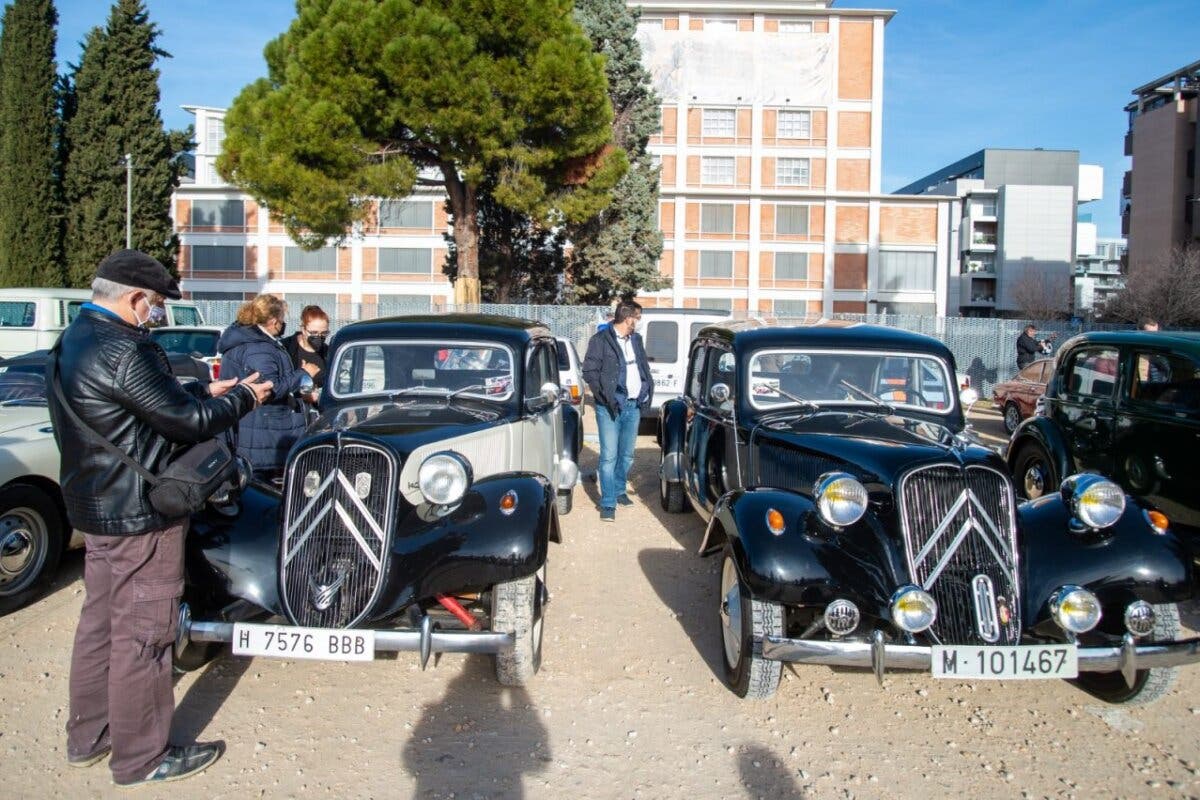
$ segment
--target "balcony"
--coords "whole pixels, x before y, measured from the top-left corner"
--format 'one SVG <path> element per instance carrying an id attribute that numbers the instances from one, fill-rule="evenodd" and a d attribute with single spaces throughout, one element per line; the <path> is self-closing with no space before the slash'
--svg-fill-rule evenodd
<path id="1" fill-rule="evenodd" d="M 1131 193 L 1132 171 L 1124 171 L 1121 192 L 1121 197 L 1126 198 L 1131 197 Z"/>
<path id="2" fill-rule="evenodd" d="M 967 261 L 964 270 L 964 274 L 969 274 L 973 276 L 981 276 L 995 277 L 995 271 L 994 262 L 987 260 L 978 260 L 972 259 Z"/>
<path id="3" fill-rule="evenodd" d="M 988 251 L 994 251 L 996 246 L 997 239 L 995 234 L 982 233 L 977 231 L 972 236 L 963 249 L 970 251 L 975 251 L 979 250 Z"/>
<path id="4" fill-rule="evenodd" d="M 1133 133 L 1131 129 L 1126 134 L 1124 138 L 1124 156 L 1133 156 Z"/>

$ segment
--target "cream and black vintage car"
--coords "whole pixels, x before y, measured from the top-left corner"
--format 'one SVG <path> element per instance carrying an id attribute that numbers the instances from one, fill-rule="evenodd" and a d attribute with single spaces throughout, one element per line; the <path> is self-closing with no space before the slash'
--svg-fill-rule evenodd
<path id="1" fill-rule="evenodd" d="M 281 487 L 252 482 L 240 493 L 235 509 L 211 510 L 196 516 L 188 539 L 185 600 L 181 607 L 176 650 L 176 665 L 187 670 L 203 663 L 221 643 L 230 642 L 235 655 L 365 661 L 384 651 L 417 651 L 423 668 L 432 652 L 494 653 L 498 680 L 514 686 L 529 680 L 540 664 L 548 543 L 561 540 L 559 516 L 569 512 L 581 440 L 578 414 L 560 395 L 555 337 L 540 323 L 495 316 L 456 314 L 391 318 L 354 324 L 340 330 L 331 345 L 329 376 L 319 404 L 320 415 L 289 454 Z"/>

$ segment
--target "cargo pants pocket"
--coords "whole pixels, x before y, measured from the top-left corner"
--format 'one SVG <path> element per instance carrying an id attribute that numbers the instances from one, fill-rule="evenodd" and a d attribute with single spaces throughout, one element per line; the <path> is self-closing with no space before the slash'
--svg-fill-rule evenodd
<path id="1" fill-rule="evenodd" d="M 178 604 L 183 592 L 183 581 L 179 579 L 162 580 L 135 580 L 133 584 L 134 598 L 132 619 L 134 640 L 144 652 L 148 648 L 157 656 L 167 647 L 173 645 L 178 624 Z"/>

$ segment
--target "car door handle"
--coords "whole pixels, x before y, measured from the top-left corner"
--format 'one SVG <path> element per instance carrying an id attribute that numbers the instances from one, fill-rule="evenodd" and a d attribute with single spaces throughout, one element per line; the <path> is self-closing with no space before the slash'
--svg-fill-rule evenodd
<path id="1" fill-rule="evenodd" d="M 1089 431 L 1095 431 L 1097 427 L 1097 420 L 1093 417 L 1087 417 L 1079 420 L 1075 425 L 1082 430 Z"/>

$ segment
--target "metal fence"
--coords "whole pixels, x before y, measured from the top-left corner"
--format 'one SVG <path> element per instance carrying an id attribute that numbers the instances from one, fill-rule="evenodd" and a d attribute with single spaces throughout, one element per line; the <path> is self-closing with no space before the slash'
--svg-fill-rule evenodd
<path id="1" fill-rule="evenodd" d="M 993 384 L 1010 379 L 1016 371 L 1016 341 L 1027 321 L 1023 320 L 905 315 L 870 315 L 836 314 L 835 318 L 893 327 L 929 335 L 944 342 L 954 354 L 958 371 L 967 374 L 982 398 L 990 398 Z M 354 321 L 389 316 L 462 310 L 503 315 L 542 321 L 557 335 L 570 339 L 582 353 L 591 334 L 609 311 L 609 307 L 512 304 L 485 304 L 458 309 L 454 306 L 407 300 L 382 300 L 378 303 L 342 303 L 324 308 L 330 316 L 332 330 Z M 1084 331 L 1132 329 L 1129 325 L 1107 325 L 1095 323 L 1074 324 L 1064 321 L 1038 322 L 1038 338 L 1052 337 L 1055 349 L 1071 336 Z M 195 301 L 208 324 L 224 326 L 232 322 L 240 304 L 235 301 Z M 289 306 L 289 328 L 294 331 L 299 323 L 299 306 Z"/>

